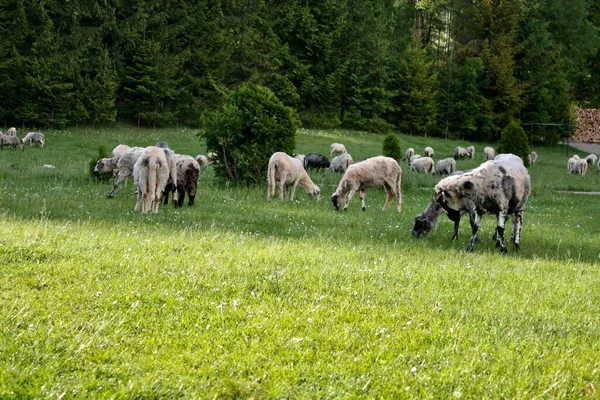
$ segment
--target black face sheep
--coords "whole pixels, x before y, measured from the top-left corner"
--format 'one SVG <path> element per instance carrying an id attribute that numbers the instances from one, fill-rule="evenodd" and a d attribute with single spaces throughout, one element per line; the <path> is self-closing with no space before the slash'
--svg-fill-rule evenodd
<path id="1" fill-rule="evenodd" d="M 347 170 L 348 166 L 352 164 L 353 160 L 350 154 L 346 153 L 336 157 L 331 161 L 330 166 L 328 170 L 330 172 L 344 172 Z"/>
<path id="2" fill-rule="evenodd" d="M 424 148 L 424 156 L 427 157 L 433 157 L 434 153 L 434 151 L 432 147 L 428 146 Z"/>
<path id="3" fill-rule="evenodd" d="M 534 165 L 537 161 L 538 157 L 538 155 L 535 151 L 531 151 L 528 156 L 530 165 Z"/>
<path id="4" fill-rule="evenodd" d="M 413 159 L 410 165 L 409 171 L 413 172 L 422 173 L 426 173 L 433 174 L 435 165 L 433 159 L 429 157 L 423 157 L 421 158 Z"/>
<path id="5" fill-rule="evenodd" d="M 441 180 L 434 188 L 434 200 L 439 204 L 449 213 L 469 213 L 472 235 L 466 251 L 472 251 L 478 236 L 479 227 L 484 213 L 492 213 L 497 215 L 497 221 L 494 237 L 502 255 L 507 252 L 504 240 L 505 220 L 510 213 L 513 220 L 513 229 L 511 238 L 517 250 L 519 246 L 523 219 L 523 211 L 531 189 L 530 177 L 521 159 L 513 154 L 500 154 L 494 160 L 485 162 L 478 167 L 461 175 L 450 176 Z"/>
<path id="6" fill-rule="evenodd" d="M 387 210 L 395 195 L 397 202 L 397 212 L 401 212 L 402 199 L 401 186 L 401 180 L 402 170 L 396 161 L 392 158 L 382 156 L 378 156 L 350 165 L 342 177 L 336 190 L 331 197 L 335 209 L 339 211 L 341 207 L 346 211 L 355 193 L 358 191 L 361 201 L 361 210 L 366 211 L 365 198 L 365 192 L 367 188 L 378 187 L 383 186 L 387 196 L 387 200 L 383 207 L 383 211 Z"/>
<path id="7" fill-rule="evenodd" d="M 441 160 L 436 163 L 435 172 L 437 174 L 452 174 L 456 169 L 456 161 L 451 157 Z"/>
<path id="8" fill-rule="evenodd" d="M 16 136 L 11 136 L 5 135 L 0 133 L 0 151 L 5 146 L 11 146 L 16 149 L 16 147 L 19 147 L 22 151 L 24 150 L 24 146 L 23 141 Z"/>
<path id="9" fill-rule="evenodd" d="M 138 147 L 132 147 L 119 158 L 117 163 L 116 174 L 116 180 L 111 193 L 107 196 L 109 199 L 114 198 L 116 192 L 121 185 L 125 182 L 127 178 L 133 174 L 134 166 L 137 160 L 144 150 L 144 148 Z"/>
<path id="10" fill-rule="evenodd" d="M 186 192 L 188 196 L 188 205 L 193 207 L 197 188 L 199 173 L 201 168 L 198 162 L 193 157 L 186 155 L 180 155 L 177 159 L 176 167 L 177 169 L 177 183 L 176 185 L 178 197 L 177 201 L 174 201 L 175 206 L 182 207 Z"/>
<path id="11" fill-rule="evenodd" d="M 330 157 L 333 156 L 334 153 L 338 153 L 343 154 L 347 153 L 346 149 L 344 145 L 339 143 L 332 143 L 330 147 Z"/>
<path id="12" fill-rule="evenodd" d="M 268 181 L 267 200 L 269 202 L 274 194 L 276 185 L 279 184 L 279 196 L 280 200 L 284 200 L 284 188 L 289 194 L 289 199 L 294 200 L 295 191 L 298 184 L 304 187 L 311 198 L 318 199 L 320 196 L 320 188 L 314 184 L 299 160 L 290 156 L 283 152 L 276 152 L 271 157 L 268 164 L 267 177 Z"/>
<path id="13" fill-rule="evenodd" d="M 454 157 L 456 159 L 463 159 L 469 157 L 469 152 L 464 148 L 459 146 L 455 148 Z"/>
<path id="14" fill-rule="evenodd" d="M 134 166 L 134 180 L 137 186 L 137 199 L 134 211 L 136 211 L 141 204 L 141 213 L 146 214 L 150 211 L 155 214 L 157 213 L 161 197 L 170 175 L 169 165 L 167 159 L 164 149 L 154 146 L 149 146 L 143 150 L 142 154 L 138 158 Z"/>
<path id="15" fill-rule="evenodd" d="M 310 153 L 304 156 L 304 167 L 306 170 L 311 169 L 326 169 L 330 167 L 330 163 L 327 157 L 322 155 L 313 153 Z"/>
<path id="16" fill-rule="evenodd" d="M 491 147 L 484 147 L 483 152 L 483 160 L 486 161 L 493 160 L 495 157 L 495 152 L 493 148 Z"/>
<path id="17" fill-rule="evenodd" d="M 446 213 L 447 217 L 454 222 L 454 232 L 452 238 L 454 241 L 458 236 L 459 226 L 461 214 L 462 213 L 450 210 L 447 214 L 442 205 L 433 200 L 432 199 L 423 212 L 415 217 L 413 228 L 413 235 L 418 238 L 422 236 L 425 237 L 436 227 L 441 214 Z"/>
<path id="18" fill-rule="evenodd" d="M 405 152 L 404 156 L 402 157 L 401 161 L 406 161 L 404 162 L 410 163 L 412 160 L 415 154 L 415 152 L 413 148 L 408 148 Z"/>

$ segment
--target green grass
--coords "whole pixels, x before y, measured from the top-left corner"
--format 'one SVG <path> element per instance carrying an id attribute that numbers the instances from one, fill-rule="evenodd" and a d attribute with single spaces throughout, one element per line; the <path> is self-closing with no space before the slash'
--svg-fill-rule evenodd
<path id="1" fill-rule="evenodd" d="M 566 159 L 578 151 L 561 148 L 537 148 L 539 162 L 530 169 L 534 189 L 527 205 L 520 252 L 500 257 L 491 239 L 495 218 L 485 216 L 481 238 L 473 254 L 464 252 L 470 235 L 468 219 L 464 216 L 458 241 L 450 242 L 453 225 L 445 216 L 427 239 L 417 240 L 411 236 L 412 221 L 432 197 L 436 177 L 412 174 L 403 166 L 403 214 L 380 211 L 386 195 L 380 190 L 367 191 L 367 211 L 363 213 L 356 197 L 346 213 L 336 213 L 329 199 L 341 175 L 310 172 L 314 182 L 322 186 L 322 200 L 313 202 L 299 187 L 295 202 L 266 201 L 266 184 L 255 187 L 227 187 L 216 180 L 210 168 L 202 174 L 195 207 L 161 206 L 158 215 L 145 216 L 132 212 L 136 199 L 130 182 L 111 200 L 106 199 L 112 183 L 96 183 L 87 176 L 88 163 L 102 143 L 111 149 L 118 143 L 145 146 L 165 139 L 175 151 L 193 155 L 206 152 L 192 130 L 139 130 L 123 128 L 100 130 L 47 131 L 47 148 L 0 151 L 0 399 L 10 398 L 461 398 L 594 398 L 585 385 L 600 386 L 600 350 L 600 228 L 597 211 L 599 196 L 555 192 L 559 190 L 598 191 L 600 178 L 593 168 L 584 179 L 566 174 Z M 381 153 L 383 136 L 358 132 L 300 130 L 297 152 L 328 154 L 330 142 L 343 142 L 356 161 Z M 454 147 L 471 143 L 401 136 L 402 150 L 411 145 L 418 153 L 431 144 L 438 160 L 452 155 Z M 476 159 L 458 161 L 458 169 L 478 166 L 484 143 L 476 143 Z"/>

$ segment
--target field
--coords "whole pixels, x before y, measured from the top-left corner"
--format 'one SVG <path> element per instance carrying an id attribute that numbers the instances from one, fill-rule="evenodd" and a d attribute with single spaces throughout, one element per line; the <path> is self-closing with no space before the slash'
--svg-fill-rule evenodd
<path id="1" fill-rule="evenodd" d="M 600 187 L 600 177 L 592 167 L 585 178 L 566 175 L 567 154 L 583 153 L 561 147 L 536 149 L 540 161 L 530 169 L 533 187 L 526 211 L 520 251 L 500 256 L 491 239 L 495 218 L 486 215 L 475 253 L 465 253 L 471 231 L 465 215 L 457 242 L 450 241 L 453 225 L 445 216 L 427 239 L 416 239 L 411 235 L 412 220 L 430 201 L 437 177 L 411 174 L 403 162 L 403 213 L 380 211 L 386 195 L 381 190 L 366 191 L 367 212 L 361 212 L 357 195 L 346 212 L 335 212 L 329 199 L 341 175 L 310 173 L 323 192 L 320 201 L 312 201 L 299 187 L 295 202 L 265 201 L 266 184 L 255 187 L 226 186 L 215 179 L 211 168 L 202 173 L 195 207 L 161 206 L 158 215 L 145 216 L 132 212 L 136 199 L 130 181 L 109 201 L 111 182 L 97 183 L 88 177 L 88 163 L 102 143 L 110 149 L 120 142 L 143 147 L 164 139 L 178 153 L 195 155 L 206 151 L 192 129 L 146 130 L 116 129 L 47 131 L 47 147 L 0 151 L 0 398 L 508 398 L 596 398 L 600 380 L 600 225 L 598 221 L 598 195 L 568 193 L 573 191 L 594 192 Z M 356 161 L 380 153 L 383 136 L 358 132 L 300 130 L 297 151 L 327 154 L 330 142 L 343 142 Z M 420 153 L 426 144 L 436 149 L 435 160 L 453 155 L 454 146 L 471 144 L 401 135 L 402 150 L 411 145 Z M 483 143 L 476 143 L 476 159 L 458 161 L 459 170 L 479 165 Z"/>

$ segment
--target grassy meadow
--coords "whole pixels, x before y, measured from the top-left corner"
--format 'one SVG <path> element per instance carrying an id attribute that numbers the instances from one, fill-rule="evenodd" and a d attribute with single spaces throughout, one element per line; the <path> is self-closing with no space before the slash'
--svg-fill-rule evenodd
<path id="1" fill-rule="evenodd" d="M 295 202 L 266 201 L 266 182 L 255 187 L 226 186 L 215 179 L 212 169 L 202 172 L 195 207 L 160 206 L 159 215 L 134 214 L 135 194 L 130 181 L 108 200 L 112 182 L 97 183 L 88 176 L 89 163 L 103 143 L 109 150 L 120 143 L 144 147 L 164 140 L 178 153 L 195 155 L 206 151 L 192 129 L 150 130 L 115 128 L 46 131 L 46 148 L 5 149 L 0 152 L 0 398 L 416 398 L 596 398 L 600 383 L 600 251 L 599 196 L 572 192 L 592 192 L 600 189 L 600 175 L 592 167 L 585 178 L 567 175 L 566 162 L 571 154 L 586 154 L 565 147 L 537 148 L 539 162 L 530 168 L 533 189 L 525 212 L 520 251 L 500 256 L 491 239 L 496 218 L 486 215 L 474 254 L 464 252 L 471 234 L 467 216 L 463 216 L 458 241 L 450 241 L 454 224 L 442 215 L 438 228 L 423 240 L 411 235 L 413 218 L 426 207 L 439 177 L 411 174 L 402 162 L 403 213 L 380 211 L 386 197 L 383 190 L 367 190 L 365 213 L 356 195 L 347 212 L 335 212 L 329 199 L 341 175 L 310 171 L 313 181 L 321 186 L 321 201 L 312 201 L 299 186 Z M 331 142 L 343 142 L 356 161 L 380 154 L 384 136 L 361 132 L 301 129 L 297 139 L 297 153 L 328 153 Z M 402 151 L 411 146 L 420 154 L 426 145 L 434 147 L 436 160 L 452 156 L 454 147 L 471 143 L 401 135 Z M 475 159 L 458 161 L 459 170 L 480 165 L 484 143 L 476 143 Z"/>

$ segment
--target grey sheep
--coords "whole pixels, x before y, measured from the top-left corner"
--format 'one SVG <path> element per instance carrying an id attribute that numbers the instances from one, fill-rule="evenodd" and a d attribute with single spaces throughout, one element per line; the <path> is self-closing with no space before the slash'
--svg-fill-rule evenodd
<path id="1" fill-rule="evenodd" d="M 350 154 L 346 153 L 332 159 L 328 171 L 331 172 L 345 172 L 350 164 L 352 166 L 353 160 Z"/>
<path id="2" fill-rule="evenodd" d="M 422 173 L 428 173 L 433 174 L 434 170 L 435 164 L 432 158 L 428 157 L 419 157 L 421 158 L 414 159 L 410 165 L 409 171 L 413 172 Z"/>
<path id="3" fill-rule="evenodd" d="M 16 147 L 19 147 L 23 152 L 24 148 L 24 145 L 22 140 L 16 136 L 11 136 L 0 133 L 0 151 L 5 146 L 11 146 L 16 149 Z"/>
<path id="4" fill-rule="evenodd" d="M 456 169 L 456 161 L 451 157 L 438 161 L 436 164 L 435 171 L 436 174 L 452 174 Z"/>

